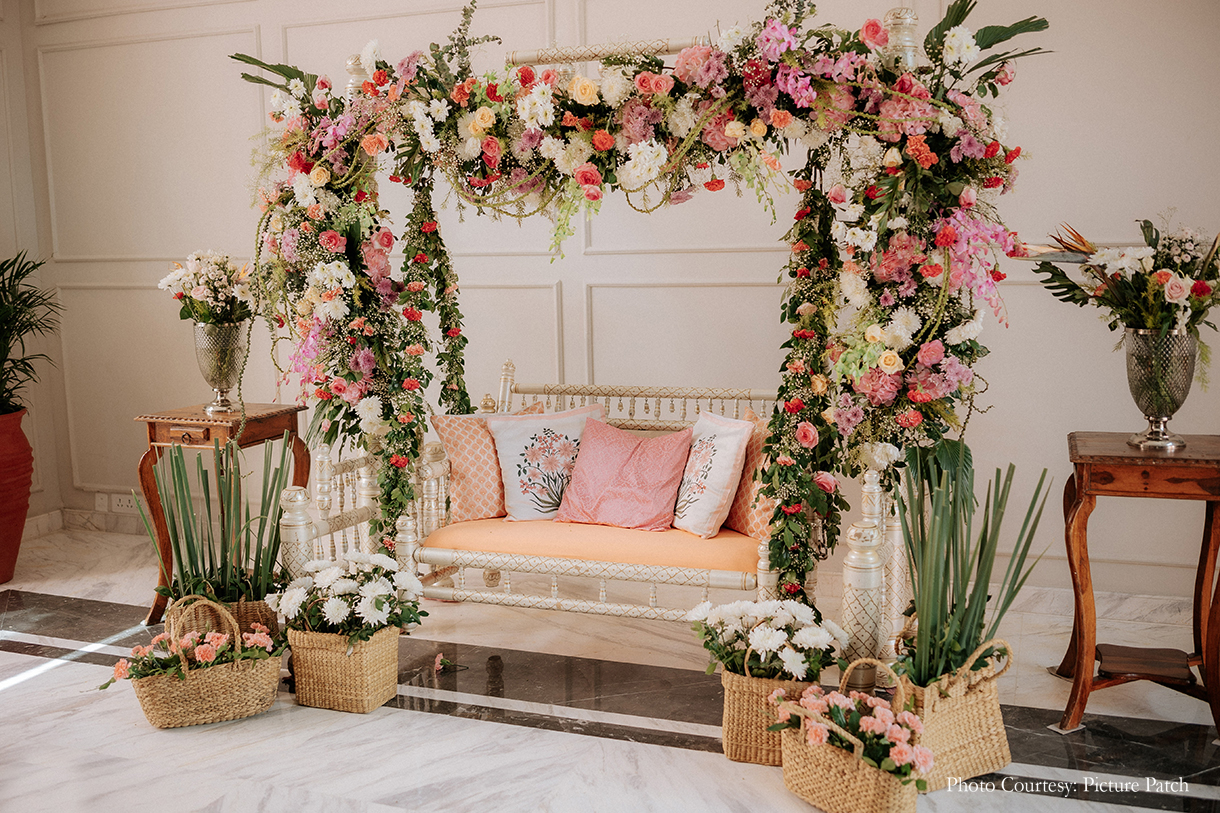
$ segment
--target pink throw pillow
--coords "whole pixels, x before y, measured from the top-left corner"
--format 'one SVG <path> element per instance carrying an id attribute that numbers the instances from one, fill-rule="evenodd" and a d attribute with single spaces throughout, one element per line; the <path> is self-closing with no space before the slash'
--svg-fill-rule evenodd
<path id="1" fill-rule="evenodd" d="M 668 529 L 672 523 L 675 501 L 689 452 L 692 429 L 653 438 L 643 438 L 594 419 L 588 419 L 571 481 L 565 492 L 555 521 L 609 525 L 624 528 L 657 531 Z"/>

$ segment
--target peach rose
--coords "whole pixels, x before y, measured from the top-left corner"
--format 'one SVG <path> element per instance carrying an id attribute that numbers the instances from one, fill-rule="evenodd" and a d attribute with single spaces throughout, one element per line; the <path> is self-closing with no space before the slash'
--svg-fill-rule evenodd
<path id="1" fill-rule="evenodd" d="M 866 328 L 864 336 L 866 341 L 870 343 L 875 343 L 883 341 L 885 333 L 882 327 L 878 324 L 873 323 Z"/>
<path id="2" fill-rule="evenodd" d="M 474 125 L 484 131 L 492 127 L 496 121 L 496 116 L 494 111 L 490 108 L 486 106 L 481 106 L 474 112 Z"/>
<path id="3" fill-rule="evenodd" d="M 571 97 L 579 104 L 589 106 L 597 104 L 599 100 L 599 91 L 598 84 L 592 79 L 578 75 L 569 83 L 568 90 Z"/>
<path id="4" fill-rule="evenodd" d="M 886 373 L 892 375 L 897 373 L 904 369 L 904 365 L 898 353 L 893 350 L 887 350 L 881 354 L 878 360 L 880 368 Z"/>
<path id="5" fill-rule="evenodd" d="M 322 187 L 330 180 L 331 174 L 325 165 L 318 163 L 309 174 L 309 180 L 312 186 L 317 187 Z"/>
<path id="6" fill-rule="evenodd" d="M 324 217 L 323 207 L 319 204 L 312 204 L 307 209 L 307 215 L 310 219 L 319 220 Z"/>
<path id="7" fill-rule="evenodd" d="M 724 128 L 724 133 L 726 137 L 734 139 L 739 139 L 746 135 L 747 130 L 746 126 L 742 121 L 734 120 L 727 123 Z"/>
<path id="8" fill-rule="evenodd" d="M 827 376 L 819 374 L 812 374 L 810 381 L 810 389 L 815 396 L 825 395 L 828 392 L 829 384 Z"/>
<path id="9" fill-rule="evenodd" d="M 759 118 L 755 118 L 750 125 L 750 131 L 754 136 L 759 137 L 765 136 L 767 132 L 767 125 Z"/>

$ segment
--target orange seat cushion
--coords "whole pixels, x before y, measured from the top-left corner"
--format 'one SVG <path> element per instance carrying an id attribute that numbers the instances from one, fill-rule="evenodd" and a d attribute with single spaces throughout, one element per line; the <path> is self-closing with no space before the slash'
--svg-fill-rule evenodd
<path id="1" fill-rule="evenodd" d="M 597 525 L 562 523 L 548 520 L 508 521 L 501 519 L 484 519 L 451 524 L 436 530 L 423 541 L 422 547 L 637 564 L 753 573 L 757 571 L 759 541 L 726 528 L 708 540 L 678 529 L 652 532 Z"/>

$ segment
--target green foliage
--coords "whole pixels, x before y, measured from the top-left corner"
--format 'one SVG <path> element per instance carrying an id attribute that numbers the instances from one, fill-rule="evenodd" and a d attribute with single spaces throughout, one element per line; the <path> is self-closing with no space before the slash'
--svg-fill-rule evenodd
<path id="1" fill-rule="evenodd" d="M 265 442 L 257 516 L 252 514 L 246 495 L 237 444 L 231 441 L 222 448 L 218 441 L 214 443 L 212 480 L 204 469 L 202 456 L 197 457 L 195 483 L 201 495 L 193 490 L 182 446 L 170 446 L 154 470 L 157 489 L 165 515 L 173 558 L 173 571 L 166 579 L 171 586 L 157 590 L 171 599 L 189 595 L 203 595 L 217 601 L 231 603 L 240 599 L 261 600 L 282 580 L 275 567 L 280 545 L 280 497 L 288 481 L 288 438 L 286 433 L 277 465 L 272 469 L 272 445 Z M 142 505 L 137 501 L 146 530 L 155 545 L 157 538 L 151 522 Z M 213 485 L 220 514 L 213 515 Z M 196 504 L 196 495 L 201 497 L 202 511 Z M 164 571 L 171 563 L 161 562 Z"/>
<path id="2" fill-rule="evenodd" d="M 10 414 L 24 408 L 19 393 L 29 383 L 38 381 L 34 362 L 52 361 L 46 354 L 27 354 L 26 340 L 29 336 L 51 334 L 58 330 L 62 305 L 55 300 L 53 292 L 39 289 L 29 284 L 29 279 L 44 263 L 28 260 L 24 252 L 0 263 L 0 414 Z"/>
<path id="3" fill-rule="evenodd" d="M 1029 550 L 1045 505 L 1046 470 L 1042 472 L 1024 519 L 988 619 L 989 592 L 1001 529 L 1016 467 L 1010 464 L 1002 481 L 999 468 L 987 490 L 981 528 L 976 539 L 972 531 L 975 506 L 972 465 L 968 465 L 964 445 L 959 447 L 912 454 L 904 494 L 900 495 L 898 506 L 911 575 L 918 628 L 896 668 L 908 675 L 917 686 L 925 686 L 968 664 L 972 670 L 984 667 L 987 659 L 998 653 L 988 650 L 972 665 L 966 660 L 982 643 L 994 637 L 1002 619 L 1037 562 L 1027 565 Z"/>

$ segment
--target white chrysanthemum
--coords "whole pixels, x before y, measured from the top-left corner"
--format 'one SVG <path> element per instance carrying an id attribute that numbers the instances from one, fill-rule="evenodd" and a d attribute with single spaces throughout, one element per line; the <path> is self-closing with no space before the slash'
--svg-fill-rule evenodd
<path id="1" fill-rule="evenodd" d="M 754 627 L 748 637 L 751 648 L 761 657 L 778 650 L 788 641 L 787 633 L 763 625 Z"/>
<path id="2" fill-rule="evenodd" d="M 354 594 L 359 590 L 359 585 L 355 580 L 348 578 L 342 578 L 335 581 L 331 586 L 331 593 L 337 596 Z"/>
<path id="3" fill-rule="evenodd" d="M 747 32 L 738 25 L 734 25 L 721 33 L 716 46 L 722 51 L 728 53 L 738 47 L 745 37 Z"/>
<path id="4" fill-rule="evenodd" d="M 870 300 L 867 284 L 860 275 L 843 271 L 839 277 L 841 295 L 855 308 L 864 308 Z"/>
<path id="5" fill-rule="evenodd" d="M 307 207 L 317 203 L 317 198 L 314 190 L 315 188 L 311 182 L 307 174 L 300 173 L 293 179 L 292 186 L 294 197 L 298 205 L 302 207 Z"/>
<path id="6" fill-rule="evenodd" d="M 981 50 L 977 44 L 971 31 L 964 26 L 959 25 L 951 28 L 946 32 L 943 43 L 943 54 L 945 63 L 950 66 L 964 66 L 976 61 L 981 53 Z"/>
<path id="7" fill-rule="evenodd" d="M 798 624 L 803 627 L 811 625 L 815 623 L 815 614 L 813 609 L 807 605 L 797 601 L 789 600 L 783 603 L 788 612 L 792 614 Z"/>
<path id="8" fill-rule="evenodd" d="M 338 321 L 343 319 L 351 312 L 345 300 L 337 297 L 331 300 L 320 302 L 314 306 L 313 312 L 315 316 L 324 322 L 329 321 Z"/>
<path id="9" fill-rule="evenodd" d="M 339 579 L 343 576 L 344 571 L 339 567 L 335 566 L 331 566 L 317 573 L 314 580 L 315 585 L 320 588 L 325 589 L 330 587 Z"/>
<path id="10" fill-rule="evenodd" d="M 302 80 L 298 78 L 293 78 L 287 84 L 288 90 L 291 95 L 298 98 L 304 98 L 306 95 L 306 89 Z"/>
<path id="11" fill-rule="evenodd" d="M 908 335 L 912 336 L 919 330 L 922 325 L 922 319 L 914 309 L 907 307 L 902 307 L 895 310 L 892 315 L 891 321 L 885 330 L 893 330 Z"/>
<path id="12" fill-rule="evenodd" d="M 826 131 L 817 127 L 809 127 L 800 137 L 801 143 L 810 151 L 816 150 L 826 143 L 829 139 L 829 133 Z"/>
<path id="13" fill-rule="evenodd" d="M 361 599 L 356 606 L 356 614 L 367 624 L 373 626 L 380 626 L 385 624 L 390 613 L 389 601 L 383 597 L 369 596 Z"/>
<path id="14" fill-rule="evenodd" d="M 792 140 L 799 140 L 804 138 L 808 133 L 809 127 L 807 123 L 804 119 L 798 117 L 794 117 L 789 125 L 780 130 L 781 134 L 787 139 Z"/>
<path id="15" fill-rule="evenodd" d="M 411 599 L 418 597 L 423 591 L 423 585 L 417 576 L 409 571 L 401 570 L 396 573 L 393 580 L 395 588 L 406 593 L 408 598 Z"/>
<path id="16" fill-rule="evenodd" d="M 697 95 L 687 93 L 677 103 L 673 111 L 668 118 L 668 126 L 671 133 L 680 138 L 687 137 L 698 121 L 699 117 L 696 111 L 695 106 L 699 99 Z"/>
<path id="17" fill-rule="evenodd" d="M 365 73 L 371 78 L 377 69 L 375 64 L 381 57 L 378 40 L 375 39 L 368 42 L 362 50 L 360 54 L 360 63 Z"/>
<path id="18" fill-rule="evenodd" d="M 264 598 L 264 600 L 272 612 L 278 612 L 279 608 L 280 594 L 276 593 L 269 593 Z"/>
<path id="19" fill-rule="evenodd" d="M 641 188 L 656 179 L 660 174 L 668 157 L 668 153 L 664 146 L 654 140 L 630 145 L 628 149 L 629 160 L 622 165 L 618 172 L 619 186 L 629 190 Z"/>
<path id="20" fill-rule="evenodd" d="M 883 442 L 861 444 L 860 453 L 861 462 L 867 468 L 882 472 L 900 458 L 900 453 L 897 447 L 891 444 Z"/>
<path id="21" fill-rule="evenodd" d="M 285 104 L 289 97 L 279 90 L 272 91 L 269 101 L 271 110 L 276 112 L 283 111 Z"/>
<path id="22" fill-rule="evenodd" d="M 551 136 L 547 136 L 542 139 L 538 149 L 541 155 L 549 160 L 554 161 L 562 154 L 566 146 L 563 140 Z"/>
<path id="23" fill-rule="evenodd" d="M 823 627 L 815 626 L 807 626 L 795 632 L 792 641 L 795 646 L 803 650 L 821 650 L 830 646 L 834 639 L 831 633 Z"/>
<path id="24" fill-rule="evenodd" d="M 601 75 L 601 92 L 604 101 L 613 108 L 617 108 L 630 97 L 634 90 L 633 82 L 625 76 L 625 70 L 621 67 L 603 68 Z"/>
<path id="25" fill-rule="evenodd" d="M 844 238 L 847 243 L 857 247 L 866 252 L 871 251 L 875 246 L 877 238 L 877 231 L 860 227 L 853 227 L 848 229 Z"/>
<path id="26" fill-rule="evenodd" d="M 438 122 L 444 121 L 448 117 L 450 110 L 450 105 L 445 100 L 435 99 L 428 103 L 427 111 L 429 116 Z"/>
<path id="27" fill-rule="evenodd" d="M 428 112 L 428 107 L 422 101 L 416 100 L 411 100 L 401 105 L 400 109 L 404 117 L 411 119 L 417 122 L 422 117 L 426 117 Z"/>
<path id="28" fill-rule="evenodd" d="M 307 274 L 306 283 L 319 290 L 331 290 L 337 287 L 349 289 L 355 286 L 356 280 L 347 263 L 341 260 L 336 260 L 329 263 L 319 263 Z"/>
<path id="29" fill-rule="evenodd" d="M 572 174 L 577 167 L 585 163 L 592 155 L 594 150 L 590 143 L 581 138 L 573 137 L 561 153 L 554 160 L 556 167 L 565 174 Z"/>
<path id="30" fill-rule="evenodd" d="M 456 125 L 458 138 L 465 140 L 471 138 L 481 139 L 485 133 L 484 129 L 478 125 L 477 118 L 474 111 L 468 111 L 459 118 Z"/>
<path id="31" fill-rule="evenodd" d="M 363 597 L 387 596 L 394 592 L 394 588 L 391 582 L 382 576 L 360 585 L 359 594 Z"/>
<path id="32" fill-rule="evenodd" d="M 331 597 L 324 602 L 321 609 L 324 619 L 329 623 L 335 625 L 339 625 L 349 617 L 351 609 L 349 604 L 341 598 L 335 597 Z"/>
<path id="33" fill-rule="evenodd" d="M 871 136 L 858 136 L 854 134 L 848 137 L 847 146 L 847 152 L 849 161 L 853 169 L 878 167 L 885 152 L 885 146 L 877 139 Z"/>
<path id="34" fill-rule="evenodd" d="M 371 555 L 370 564 L 392 571 L 397 571 L 399 566 L 396 560 L 382 553 L 375 553 Z"/>
<path id="35" fill-rule="evenodd" d="M 285 590 L 279 601 L 279 611 L 288 619 L 294 618 L 299 612 L 308 595 L 306 589 L 297 587 Z"/>
<path id="36" fill-rule="evenodd" d="M 353 550 L 346 553 L 344 557 L 349 563 L 357 565 L 367 565 L 371 560 L 371 555 L 361 551 Z"/>
<path id="37" fill-rule="evenodd" d="M 440 149 L 441 143 L 439 139 L 433 134 L 420 135 L 419 142 L 421 147 L 425 152 L 434 153 Z"/>
<path id="38" fill-rule="evenodd" d="M 946 332 L 944 342 L 952 347 L 975 339 L 981 334 L 982 326 L 982 320 L 980 312 L 976 310 L 971 319 L 958 325 Z"/>
<path id="39" fill-rule="evenodd" d="M 830 234 L 833 240 L 838 244 L 842 245 L 845 241 L 848 226 L 841 220 L 837 219 L 831 222 Z"/>
<path id="40" fill-rule="evenodd" d="M 457 152 L 465 160 L 476 160 L 482 153 L 481 140 L 477 137 L 471 137 L 460 143 Z"/>
<path id="41" fill-rule="evenodd" d="M 851 638 L 845 630 L 835 623 L 825 618 L 822 623 L 822 627 L 831 633 L 832 636 L 837 640 L 841 647 L 847 646 Z"/>
<path id="42" fill-rule="evenodd" d="M 313 587 L 314 581 L 311 576 L 302 576 L 295 579 L 288 584 L 286 589 L 299 589 L 308 590 Z"/>
<path id="43" fill-rule="evenodd" d="M 553 89 L 545 83 L 539 81 L 529 93 L 517 100 L 517 111 L 520 118 L 528 128 L 544 129 L 554 123 L 555 111 L 553 101 Z"/>
<path id="44" fill-rule="evenodd" d="M 369 396 L 362 399 L 356 404 L 355 409 L 357 416 L 363 419 L 372 418 L 379 418 L 382 413 L 383 406 L 381 398 L 377 396 Z"/>
<path id="45" fill-rule="evenodd" d="M 711 601 L 704 601 L 689 611 L 685 618 L 686 621 L 691 622 L 702 621 L 706 622 L 709 616 L 709 612 L 712 608 Z"/>
<path id="46" fill-rule="evenodd" d="M 791 674 L 798 680 L 802 680 L 806 677 L 808 665 L 803 655 L 792 649 L 786 647 L 778 651 L 780 659 L 783 663 L 785 671 Z"/>
<path id="47" fill-rule="evenodd" d="M 361 432 L 367 435 L 385 436 L 392 427 L 388 421 L 377 418 L 366 418 L 360 420 L 358 424 Z"/>

